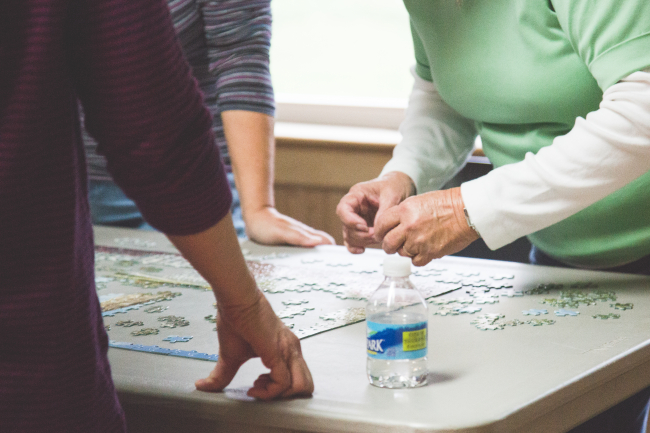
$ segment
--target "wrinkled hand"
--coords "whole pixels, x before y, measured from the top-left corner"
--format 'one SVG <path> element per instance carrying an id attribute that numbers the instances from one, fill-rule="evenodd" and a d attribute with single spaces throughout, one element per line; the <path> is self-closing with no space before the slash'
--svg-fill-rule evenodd
<path id="1" fill-rule="evenodd" d="M 265 400 L 281 397 L 300 396 L 307 396 L 312 394 L 314 387 L 311 375 L 302 355 L 299 340 L 276 316 L 265 297 L 258 291 L 257 301 L 249 307 L 226 308 L 218 305 L 217 325 L 219 344 L 219 360 L 208 378 L 199 380 L 195 383 L 197 390 L 218 392 L 223 390 L 231 381 L 240 367 L 248 360 L 259 356 L 266 367 L 270 369 L 269 373 L 260 375 L 247 394 L 252 397 Z"/>
<path id="2" fill-rule="evenodd" d="M 285 244 L 306 247 L 313 247 L 317 245 L 328 244 L 335 244 L 334 240 L 329 234 L 312 228 L 301 222 L 282 214 L 272 207 L 264 207 L 256 211 L 245 213 L 246 232 L 249 238 L 254 241 L 262 244 L 271 245 L 280 245 Z"/>
<path id="3" fill-rule="evenodd" d="M 457 252 L 463 249 L 479 237 L 475 231 L 468 226 L 463 213 L 464 205 L 459 187 L 452 189 L 427 193 L 406 199 L 400 205 L 387 210 L 377 221 L 375 228 L 375 238 L 382 241 L 382 247 L 386 253 L 391 254 L 396 252 L 402 256 L 412 258 L 413 265 L 422 266 L 428 263 L 433 259 Z"/>
<path id="4" fill-rule="evenodd" d="M 377 242 L 375 237 L 376 223 L 387 209 L 397 205 L 415 192 L 415 186 L 409 176 L 400 172 L 390 172 L 376 179 L 354 185 L 350 190 L 340 201 L 337 207 L 337 214 L 342 222 L 344 243 L 348 250 L 354 254 L 364 253 L 366 246 Z"/>

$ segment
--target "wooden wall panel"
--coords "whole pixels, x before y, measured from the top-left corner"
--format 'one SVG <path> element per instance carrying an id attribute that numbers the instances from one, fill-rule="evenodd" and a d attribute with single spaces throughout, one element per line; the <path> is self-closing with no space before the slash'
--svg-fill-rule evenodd
<path id="1" fill-rule="evenodd" d="M 341 225 L 336 213 L 336 207 L 340 199 L 347 191 L 347 189 L 335 189 L 304 187 L 297 185 L 280 185 L 276 184 L 275 189 L 276 206 L 278 211 L 297 219 L 313 227 L 326 232 L 333 236 L 338 244 L 342 244 Z"/>
<path id="2" fill-rule="evenodd" d="M 359 182 L 375 178 L 392 155 L 393 146 L 384 144 L 358 144 L 322 141 L 286 139 L 277 138 L 275 164 L 275 188 L 276 206 L 279 211 L 333 236 L 338 244 L 342 244 L 341 224 L 335 212 L 338 203 L 341 197 L 347 193 L 350 187 Z"/>

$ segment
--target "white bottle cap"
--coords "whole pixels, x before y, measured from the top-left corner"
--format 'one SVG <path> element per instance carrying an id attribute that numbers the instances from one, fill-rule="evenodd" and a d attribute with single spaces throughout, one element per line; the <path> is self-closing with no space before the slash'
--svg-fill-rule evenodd
<path id="1" fill-rule="evenodd" d="M 408 277 L 411 273 L 411 259 L 397 255 L 390 255 L 385 257 L 383 264 L 383 272 L 385 276 L 396 277 Z"/>

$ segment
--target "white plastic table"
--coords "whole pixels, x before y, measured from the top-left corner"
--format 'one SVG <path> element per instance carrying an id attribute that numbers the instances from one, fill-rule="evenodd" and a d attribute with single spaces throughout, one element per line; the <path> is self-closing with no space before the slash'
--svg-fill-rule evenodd
<path id="1" fill-rule="evenodd" d="M 365 376 L 365 322 L 350 325 L 302 340 L 302 348 L 317 387 L 312 398 L 269 402 L 258 402 L 246 397 L 246 391 L 265 369 L 257 359 L 245 364 L 224 393 L 213 394 L 195 391 L 193 381 L 206 375 L 214 367 L 211 362 L 141 353 L 111 348 L 109 354 L 114 380 L 132 432 L 468 432 L 564 432 L 650 385 L 650 278 L 620 274 L 565 269 L 474 259 L 447 257 L 437 263 L 475 270 L 516 274 L 515 290 L 527 290 L 543 283 L 595 282 L 602 289 L 615 291 L 620 301 L 634 303 L 633 310 L 619 311 L 620 319 L 593 319 L 590 312 L 605 311 L 609 306 L 579 308 L 581 314 L 576 317 L 554 317 L 550 307 L 539 304 L 540 296 L 502 298 L 499 304 L 485 305 L 483 313 L 496 312 L 524 320 L 522 311 L 531 308 L 547 308 L 551 314 L 543 317 L 557 320 L 554 325 L 536 326 L 524 325 L 497 331 L 482 331 L 469 324 L 470 315 L 442 316 L 432 315 L 437 307 L 430 305 L 429 338 L 429 384 L 421 388 L 406 390 L 380 389 L 369 385 Z M 96 244 L 110 246 L 115 238 L 127 236 L 156 242 L 156 251 L 175 251 L 160 233 L 96 227 Z M 244 248 L 257 253 L 281 252 L 291 254 L 304 250 L 286 247 L 262 247 L 246 241 Z M 348 256 L 343 247 L 327 247 L 326 252 Z M 367 256 L 376 259 L 384 252 L 369 251 Z M 456 292 L 442 297 L 455 297 Z"/>

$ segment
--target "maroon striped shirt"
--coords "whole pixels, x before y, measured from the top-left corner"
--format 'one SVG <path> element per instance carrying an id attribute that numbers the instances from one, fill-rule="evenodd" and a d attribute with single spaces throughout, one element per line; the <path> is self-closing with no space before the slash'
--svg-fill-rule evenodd
<path id="1" fill-rule="evenodd" d="M 143 214 L 153 226 L 169 234 L 191 234 L 207 229 L 228 213 L 231 197 L 211 131 L 211 120 L 175 38 L 166 3 L 161 0 L 1 0 L 0 5 L 0 432 L 122 432 L 125 424 L 111 380 L 107 356 L 107 340 L 94 287 L 92 234 L 87 199 L 85 162 L 77 112 L 77 99 L 84 105 L 87 128 L 107 156 L 109 172 L 126 193 L 137 202 Z"/>

